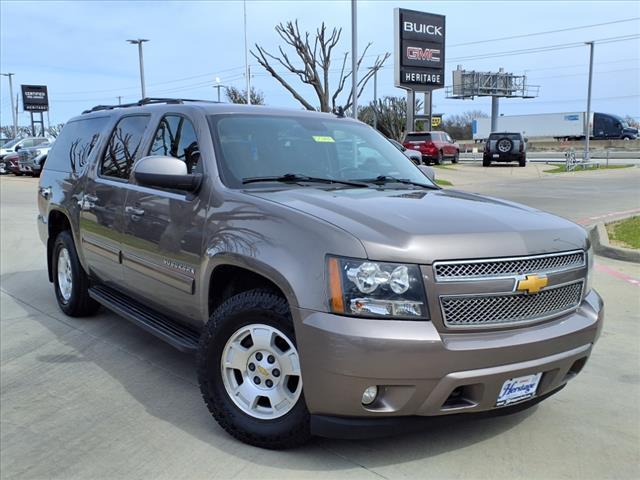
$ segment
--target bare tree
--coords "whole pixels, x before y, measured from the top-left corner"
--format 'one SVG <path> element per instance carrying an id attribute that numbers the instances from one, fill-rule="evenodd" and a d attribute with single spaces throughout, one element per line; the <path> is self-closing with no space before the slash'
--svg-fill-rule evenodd
<path id="1" fill-rule="evenodd" d="M 295 74 L 302 83 L 309 85 L 313 88 L 318 100 L 319 109 L 325 113 L 336 109 L 340 106 L 346 110 L 352 106 L 353 102 L 351 88 L 345 103 L 340 105 L 338 99 L 352 73 L 347 67 L 348 51 L 343 54 L 337 86 L 332 92 L 330 85 L 330 72 L 332 57 L 335 48 L 339 42 L 342 30 L 334 28 L 329 33 L 324 21 L 316 31 L 313 41 L 309 32 L 301 33 L 297 22 L 289 21 L 278 25 L 274 28 L 285 44 L 292 48 L 302 66 L 296 66 L 290 55 L 279 45 L 279 56 L 273 55 L 257 44 L 251 53 L 264 68 L 308 110 L 316 110 L 312 102 L 308 100 L 275 69 L 274 65 L 278 64 L 286 69 L 290 73 Z M 385 53 L 382 57 L 378 56 L 373 65 L 357 82 L 357 93 L 359 97 L 370 79 L 384 64 L 389 57 L 390 53 Z M 363 50 L 357 63 L 358 70 L 371 44 L 370 42 Z"/>
<path id="2" fill-rule="evenodd" d="M 247 102 L 246 90 L 241 90 L 235 87 L 226 87 L 226 96 L 228 100 L 232 103 L 239 104 L 246 104 Z M 255 88 L 251 87 L 251 103 L 254 105 L 264 105 L 264 94 L 260 91 L 256 90 Z"/>
<path id="3" fill-rule="evenodd" d="M 371 125 L 374 125 L 374 116 L 377 116 L 377 128 L 381 133 L 387 137 L 400 141 L 404 139 L 406 132 L 406 126 L 407 104 L 406 98 L 400 97 L 387 96 L 359 109 L 358 117 L 363 121 Z M 416 98 L 416 111 L 420 110 L 422 106 L 422 102 Z"/>
<path id="4" fill-rule="evenodd" d="M 456 115 L 452 115 L 443 120 L 443 130 L 450 134 L 455 139 L 470 140 L 472 137 L 472 123 L 474 119 L 489 117 L 486 113 L 480 110 L 472 110 Z"/>

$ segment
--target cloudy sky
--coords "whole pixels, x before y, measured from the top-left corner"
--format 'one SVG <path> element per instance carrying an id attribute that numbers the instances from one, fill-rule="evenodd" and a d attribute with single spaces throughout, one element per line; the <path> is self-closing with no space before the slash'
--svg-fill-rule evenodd
<path id="1" fill-rule="evenodd" d="M 0 72 L 14 72 L 14 95 L 20 84 L 45 84 L 49 87 L 51 123 L 63 122 L 88 107 L 99 104 L 140 99 L 137 47 L 125 43 L 128 38 L 150 38 L 144 47 L 147 96 L 216 99 L 215 78 L 219 77 L 223 85 L 244 86 L 243 2 L 239 1 L 193 1 L 37 2 L 0 1 Z M 580 42 L 596 40 L 594 75 L 593 110 L 640 117 L 640 39 L 618 41 L 622 37 L 640 34 L 640 2 L 558 2 L 368 1 L 358 0 L 358 41 L 360 48 L 372 42 L 366 62 L 373 63 L 376 54 L 393 51 L 393 8 L 402 7 L 442 14 L 447 16 L 447 85 L 451 80 L 451 72 L 459 63 L 467 70 L 491 71 L 503 67 L 509 72 L 528 75 L 529 83 L 542 86 L 538 99 L 501 101 L 501 113 L 512 114 L 585 110 L 589 49 Z M 338 53 L 350 51 L 350 2 L 342 0 L 308 1 L 247 1 L 248 40 L 275 52 L 281 43 L 273 27 L 280 22 L 297 19 L 302 29 L 313 31 L 321 22 L 344 29 Z M 297 102 L 250 57 L 253 85 L 264 93 L 268 105 L 299 108 Z M 434 111 L 447 115 L 474 109 L 490 111 L 490 98 L 467 101 L 446 99 L 442 89 L 434 93 Z M 403 91 L 393 87 L 393 63 L 391 59 L 378 76 L 378 95 L 403 95 Z M 0 77 L 0 123 L 10 124 L 10 100 L 7 77 Z M 368 86 L 360 103 L 373 99 L 373 85 Z M 300 90 L 310 101 L 314 98 L 310 87 L 300 86 Z M 28 114 L 20 113 L 20 124 L 27 124 Z"/>

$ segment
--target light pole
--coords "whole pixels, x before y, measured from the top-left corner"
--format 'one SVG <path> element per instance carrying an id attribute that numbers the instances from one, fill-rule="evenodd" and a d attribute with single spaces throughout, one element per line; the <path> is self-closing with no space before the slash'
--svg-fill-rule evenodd
<path id="1" fill-rule="evenodd" d="M 251 105 L 251 98 L 250 94 L 251 92 L 250 71 L 248 61 L 248 56 L 247 33 L 247 23 L 246 4 L 246 0 L 244 0 L 243 4 L 244 26 L 244 37 L 245 59 L 245 66 L 246 88 L 246 100 L 248 105 Z"/>
<path id="2" fill-rule="evenodd" d="M 217 84 L 213 87 L 217 89 L 217 100 L 220 104 L 221 100 L 220 92 L 221 88 L 226 88 L 225 86 L 221 85 L 221 79 L 218 77 L 215 78 L 216 83 Z"/>
<path id="3" fill-rule="evenodd" d="M 14 137 L 15 139 L 18 135 L 17 120 L 17 113 L 14 105 L 12 80 L 12 76 L 16 74 L 12 73 L 2 73 L 1 75 L 8 77 L 9 81 L 9 86 L 11 101 L 11 110 L 13 123 Z"/>
<path id="4" fill-rule="evenodd" d="M 375 67 L 369 67 L 369 70 L 374 70 L 373 80 L 373 89 L 374 109 L 373 111 L 374 115 L 374 123 L 373 128 L 377 129 L 377 79 L 377 73 L 378 69 L 374 66 Z"/>
<path id="5" fill-rule="evenodd" d="M 150 41 L 147 39 L 130 39 L 126 41 L 131 44 L 138 45 L 139 61 L 140 75 L 141 87 L 141 91 L 142 99 L 146 98 L 145 86 L 144 73 L 143 52 L 142 47 L 142 43 Z"/>
<path id="6" fill-rule="evenodd" d="M 357 119 L 357 109 L 358 105 L 357 98 L 357 9 L 356 0 L 351 0 L 351 9 L 352 31 L 352 52 L 351 50 L 352 59 L 352 117 Z"/>
<path id="7" fill-rule="evenodd" d="M 584 161 L 589 161 L 590 157 L 589 147 L 590 139 L 590 126 L 591 104 L 592 79 L 593 73 L 594 41 L 585 42 L 590 48 L 589 73 L 588 85 L 587 108 L 585 122 L 585 142 Z"/>

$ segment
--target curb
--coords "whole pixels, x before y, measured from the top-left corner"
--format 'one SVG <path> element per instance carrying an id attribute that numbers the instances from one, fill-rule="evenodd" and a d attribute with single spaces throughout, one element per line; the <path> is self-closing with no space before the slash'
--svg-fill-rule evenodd
<path id="1" fill-rule="evenodd" d="M 602 256 L 628 262 L 640 263 L 640 250 L 636 250 L 610 245 L 609 238 L 604 223 L 600 222 L 589 228 L 589 237 L 595 253 Z"/>

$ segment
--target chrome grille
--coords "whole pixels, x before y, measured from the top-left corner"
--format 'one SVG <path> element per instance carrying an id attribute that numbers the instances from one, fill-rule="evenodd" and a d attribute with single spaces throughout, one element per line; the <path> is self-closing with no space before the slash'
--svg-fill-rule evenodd
<path id="1" fill-rule="evenodd" d="M 541 255 L 525 257 L 517 257 L 505 259 L 499 259 L 468 261 L 447 261 L 434 263 L 435 277 L 437 281 L 464 280 L 486 277 L 500 277 L 539 273 L 546 273 L 563 271 L 581 267 L 585 265 L 584 252 L 581 250 L 548 255 Z"/>
<path id="2" fill-rule="evenodd" d="M 583 281 L 549 288 L 535 294 L 468 295 L 442 296 L 440 300 L 444 323 L 448 327 L 454 328 L 467 327 L 478 327 L 522 323 L 537 321 L 553 317 L 577 308 L 581 300 Z"/>

